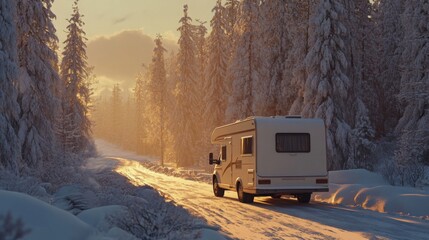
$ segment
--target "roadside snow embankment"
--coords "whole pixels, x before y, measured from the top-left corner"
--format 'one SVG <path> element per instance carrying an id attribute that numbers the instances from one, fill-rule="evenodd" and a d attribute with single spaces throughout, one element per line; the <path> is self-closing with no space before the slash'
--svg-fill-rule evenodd
<path id="1" fill-rule="evenodd" d="M 429 191 L 420 190 L 415 188 L 393 186 L 389 185 L 380 175 L 361 169 L 354 170 L 332 171 L 329 174 L 329 185 L 330 191 L 326 193 L 315 193 L 313 198 L 317 201 L 326 202 L 332 204 L 340 204 L 350 206 L 357 206 L 366 209 L 386 213 L 397 213 L 425 218 L 429 218 Z"/>

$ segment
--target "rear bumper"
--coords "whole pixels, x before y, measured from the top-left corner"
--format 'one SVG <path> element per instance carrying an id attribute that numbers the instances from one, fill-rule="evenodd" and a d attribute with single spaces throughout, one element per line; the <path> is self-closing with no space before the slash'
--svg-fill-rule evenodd
<path id="1" fill-rule="evenodd" d="M 289 189 L 246 189 L 245 192 L 253 194 L 259 196 L 280 195 L 293 195 L 305 193 L 320 192 L 326 192 L 330 191 L 328 187 L 324 188 L 309 188 Z"/>

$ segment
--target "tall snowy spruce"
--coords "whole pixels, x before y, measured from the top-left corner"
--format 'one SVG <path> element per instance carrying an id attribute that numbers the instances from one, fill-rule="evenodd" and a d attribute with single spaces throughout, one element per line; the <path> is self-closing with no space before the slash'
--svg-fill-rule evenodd
<path id="1" fill-rule="evenodd" d="M 340 169 L 344 167 L 348 149 L 348 137 L 351 130 L 345 119 L 345 115 L 348 111 L 347 101 L 351 84 L 349 78 L 346 74 L 348 64 L 345 53 L 346 52 L 344 40 L 347 34 L 347 30 L 339 18 L 346 12 L 340 0 L 322 0 L 312 22 L 315 26 L 315 38 L 309 53 L 306 58 L 308 77 L 305 84 L 304 103 L 304 107 L 302 113 L 303 117 L 315 117 L 324 119 L 327 129 L 328 169 Z"/>
<path id="2" fill-rule="evenodd" d="M 89 152 L 93 151 L 94 147 L 91 137 L 91 124 L 88 115 L 88 109 L 91 93 L 87 83 L 89 79 L 89 70 L 87 62 L 85 38 L 85 33 L 82 28 L 84 24 L 78 6 L 78 1 L 74 1 L 73 12 L 69 21 L 67 28 L 68 33 L 67 38 L 64 43 L 65 47 L 63 53 L 63 58 L 61 64 L 61 77 L 65 85 L 65 91 L 62 109 L 63 120 L 61 126 L 63 130 L 61 133 L 62 137 L 63 150 L 74 153 Z"/>
<path id="3" fill-rule="evenodd" d="M 228 78 L 232 80 L 232 89 L 226 113 L 226 117 L 227 121 L 233 121 L 255 115 L 261 115 L 265 108 L 267 101 L 267 95 L 269 82 L 266 77 L 268 77 L 266 63 L 263 58 L 262 50 L 264 49 L 260 33 L 260 24 L 259 2 L 251 0 L 246 0 L 242 2 L 242 9 L 238 23 L 238 27 L 241 31 L 231 64 L 228 70 Z"/>
<path id="4" fill-rule="evenodd" d="M 211 11 L 215 13 L 210 23 L 212 30 L 208 38 L 208 62 L 206 70 L 206 75 L 207 85 L 204 90 L 206 107 L 204 111 L 204 118 L 206 122 L 206 129 L 210 131 L 216 127 L 225 123 L 224 119 L 228 96 L 229 95 L 227 87 L 226 78 L 228 55 L 228 50 L 226 45 L 227 37 L 225 30 L 224 8 L 222 5 L 220 0 L 218 0 L 215 7 Z"/>
<path id="5" fill-rule="evenodd" d="M 29 168 L 36 169 L 41 166 L 42 162 L 52 159 L 56 144 L 55 127 L 54 123 L 57 116 L 60 102 L 58 95 L 58 91 L 60 87 L 60 80 L 56 68 L 58 61 L 57 54 L 52 48 L 58 41 L 52 21 L 55 16 L 51 10 L 52 0 L 35 0 L 31 1 L 23 0 L 17 0 L 17 6 L 18 16 L 17 20 L 18 38 L 18 47 L 20 71 L 19 84 L 19 102 L 21 107 L 21 111 L 19 125 L 19 135 L 22 147 L 22 157 Z"/>
<path id="6" fill-rule="evenodd" d="M 17 174 L 21 165 L 20 162 L 21 159 L 20 144 L 16 131 L 18 123 L 19 113 L 20 109 L 17 100 L 17 93 L 15 86 L 18 76 L 18 61 L 16 41 L 17 36 L 15 24 L 14 20 L 16 16 L 16 4 L 14 0 L 1 0 L 0 3 L 0 85 L 0 169 L 5 169 Z"/>
<path id="7" fill-rule="evenodd" d="M 264 40 L 264 58 L 267 63 L 268 69 L 268 78 L 269 84 L 264 115 L 277 115 L 286 114 L 289 110 L 296 95 L 296 87 L 291 84 L 293 70 L 293 67 L 289 58 L 289 53 L 292 49 L 292 42 L 289 38 L 288 27 L 288 22 L 292 20 L 288 16 L 288 5 L 282 0 L 269 0 L 263 2 L 261 6 L 261 28 L 262 34 L 261 36 Z"/>
<path id="8" fill-rule="evenodd" d="M 196 158 L 194 148 L 196 140 L 195 138 L 197 129 L 194 128 L 194 121 L 199 118 L 197 116 L 198 112 L 194 111 L 200 100 L 197 93 L 199 84 L 197 80 L 196 48 L 194 40 L 195 38 L 193 29 L 192 20 L 188 15 L 188 7 L 186 4 L 183 9 L 184 15 L 180 20 L 181 26 L 177 29 L 180 33 L 179 43 L 178 64 L 178 80 L 176 86 L 176 95 L 180 111 L 177 112 L 176 120 L 177 122 L 174 127 L 176 159 L 177 164 L 180 166 L 191 166 Z"/>
<path id="9" fill-rule="evenodd" d="M 400 135 L 400 148 L 396 153 L 395 158 L 396 162 L 406 166 L 406 170 L 402 175 L 408 183 L 415 185 L 419 178 L 413 179 L 417 174 L 420 178 L 425 175 L 419 171 L 422 167 L 423 163 L 429 154 L 429 73 L 428 69 L 429 63 L 429 0 L 413 0 L 408 3 L 402 16 L 402 21 L 405 31 L 404 38 L 402 43 L 403 51 L 401 58 L 401 62 L 403 67 L 401 77 L 401 83 L 399 99 L 405 108 L 402 118 L 400 119 L 396 128 L 396 132 Z"/>
<path id="10" fill-rule="evenodd" d="M 380 0 L 379 7 L 379 17 L 381 32 L 381 40 L 382 58 L 380 64 L 381 68 L 380 79 L 380 86 L 381 91 L 377 92 L 383 120 L 383 127 L 387 133 L 393 131 L 400 117 L 400 113 L 401 113 L 397 96 L 399 94 L 401 78 L 401 62 L 400 62 L 402 50 L 401 42 L 404 36 L 403 27 L 400 20 L 403 9 L 404 1 L 400 0 Z"/>
<path id="11" fill-rule="evenodd" d="M 164 54 L 167 50 L 163 47 L 162 38 L 159 34 L 155 40 L 155 47 L 153 51 L 152 63 L 151 74 L 151 80 L 149 84 L 151 95 L 152 93 L 152 101 L 153 106 L 151 110 L 152 110 L 152 114 L 155 114 L 154 118 L 156 119 L 156 126 L 154 126 L 159 135 L 159 146 L 161 161 L 161 165 L 163 165 L 164 161 L 165 131 L 166 101 L 165 97 L 166 95 L 166 72 L 165 65 Z"/>

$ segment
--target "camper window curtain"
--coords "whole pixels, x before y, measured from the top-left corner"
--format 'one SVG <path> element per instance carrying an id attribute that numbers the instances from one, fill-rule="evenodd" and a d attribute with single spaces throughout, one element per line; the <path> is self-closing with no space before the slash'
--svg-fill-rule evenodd
<path id="1" fill-rule="evenodd" d="M 310 134 L 306 133 L 279 133 L 277 134 L 276 135 L 276 150 L 277 152 L 288 153 L 303 153 L 310 152 Z"/>

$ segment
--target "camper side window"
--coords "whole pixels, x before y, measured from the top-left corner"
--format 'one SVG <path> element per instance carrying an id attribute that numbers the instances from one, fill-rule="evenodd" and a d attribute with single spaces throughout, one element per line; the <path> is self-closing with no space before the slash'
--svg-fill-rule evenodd
<path id="1" fill-rule="evenodd" d="M 277 133 L 276 136 L 276 151 L 282 153 L 306 153 L 310 152 L 310 134 L 306 133 Z"/>
<path id="2" fill-rule="evenodd" d="M 222 146 L 221 149 L 221 160 L 226 161 L 227 155 L 227 148 L 226 146 Z"/>
<path id="3" fill-rule="evenodd" d="M 251 136 L 247 137 L 242 137 L 241 140 L 241 154 L 244 155 L 252 155 L 253 153 L 253 137 Z"/>

